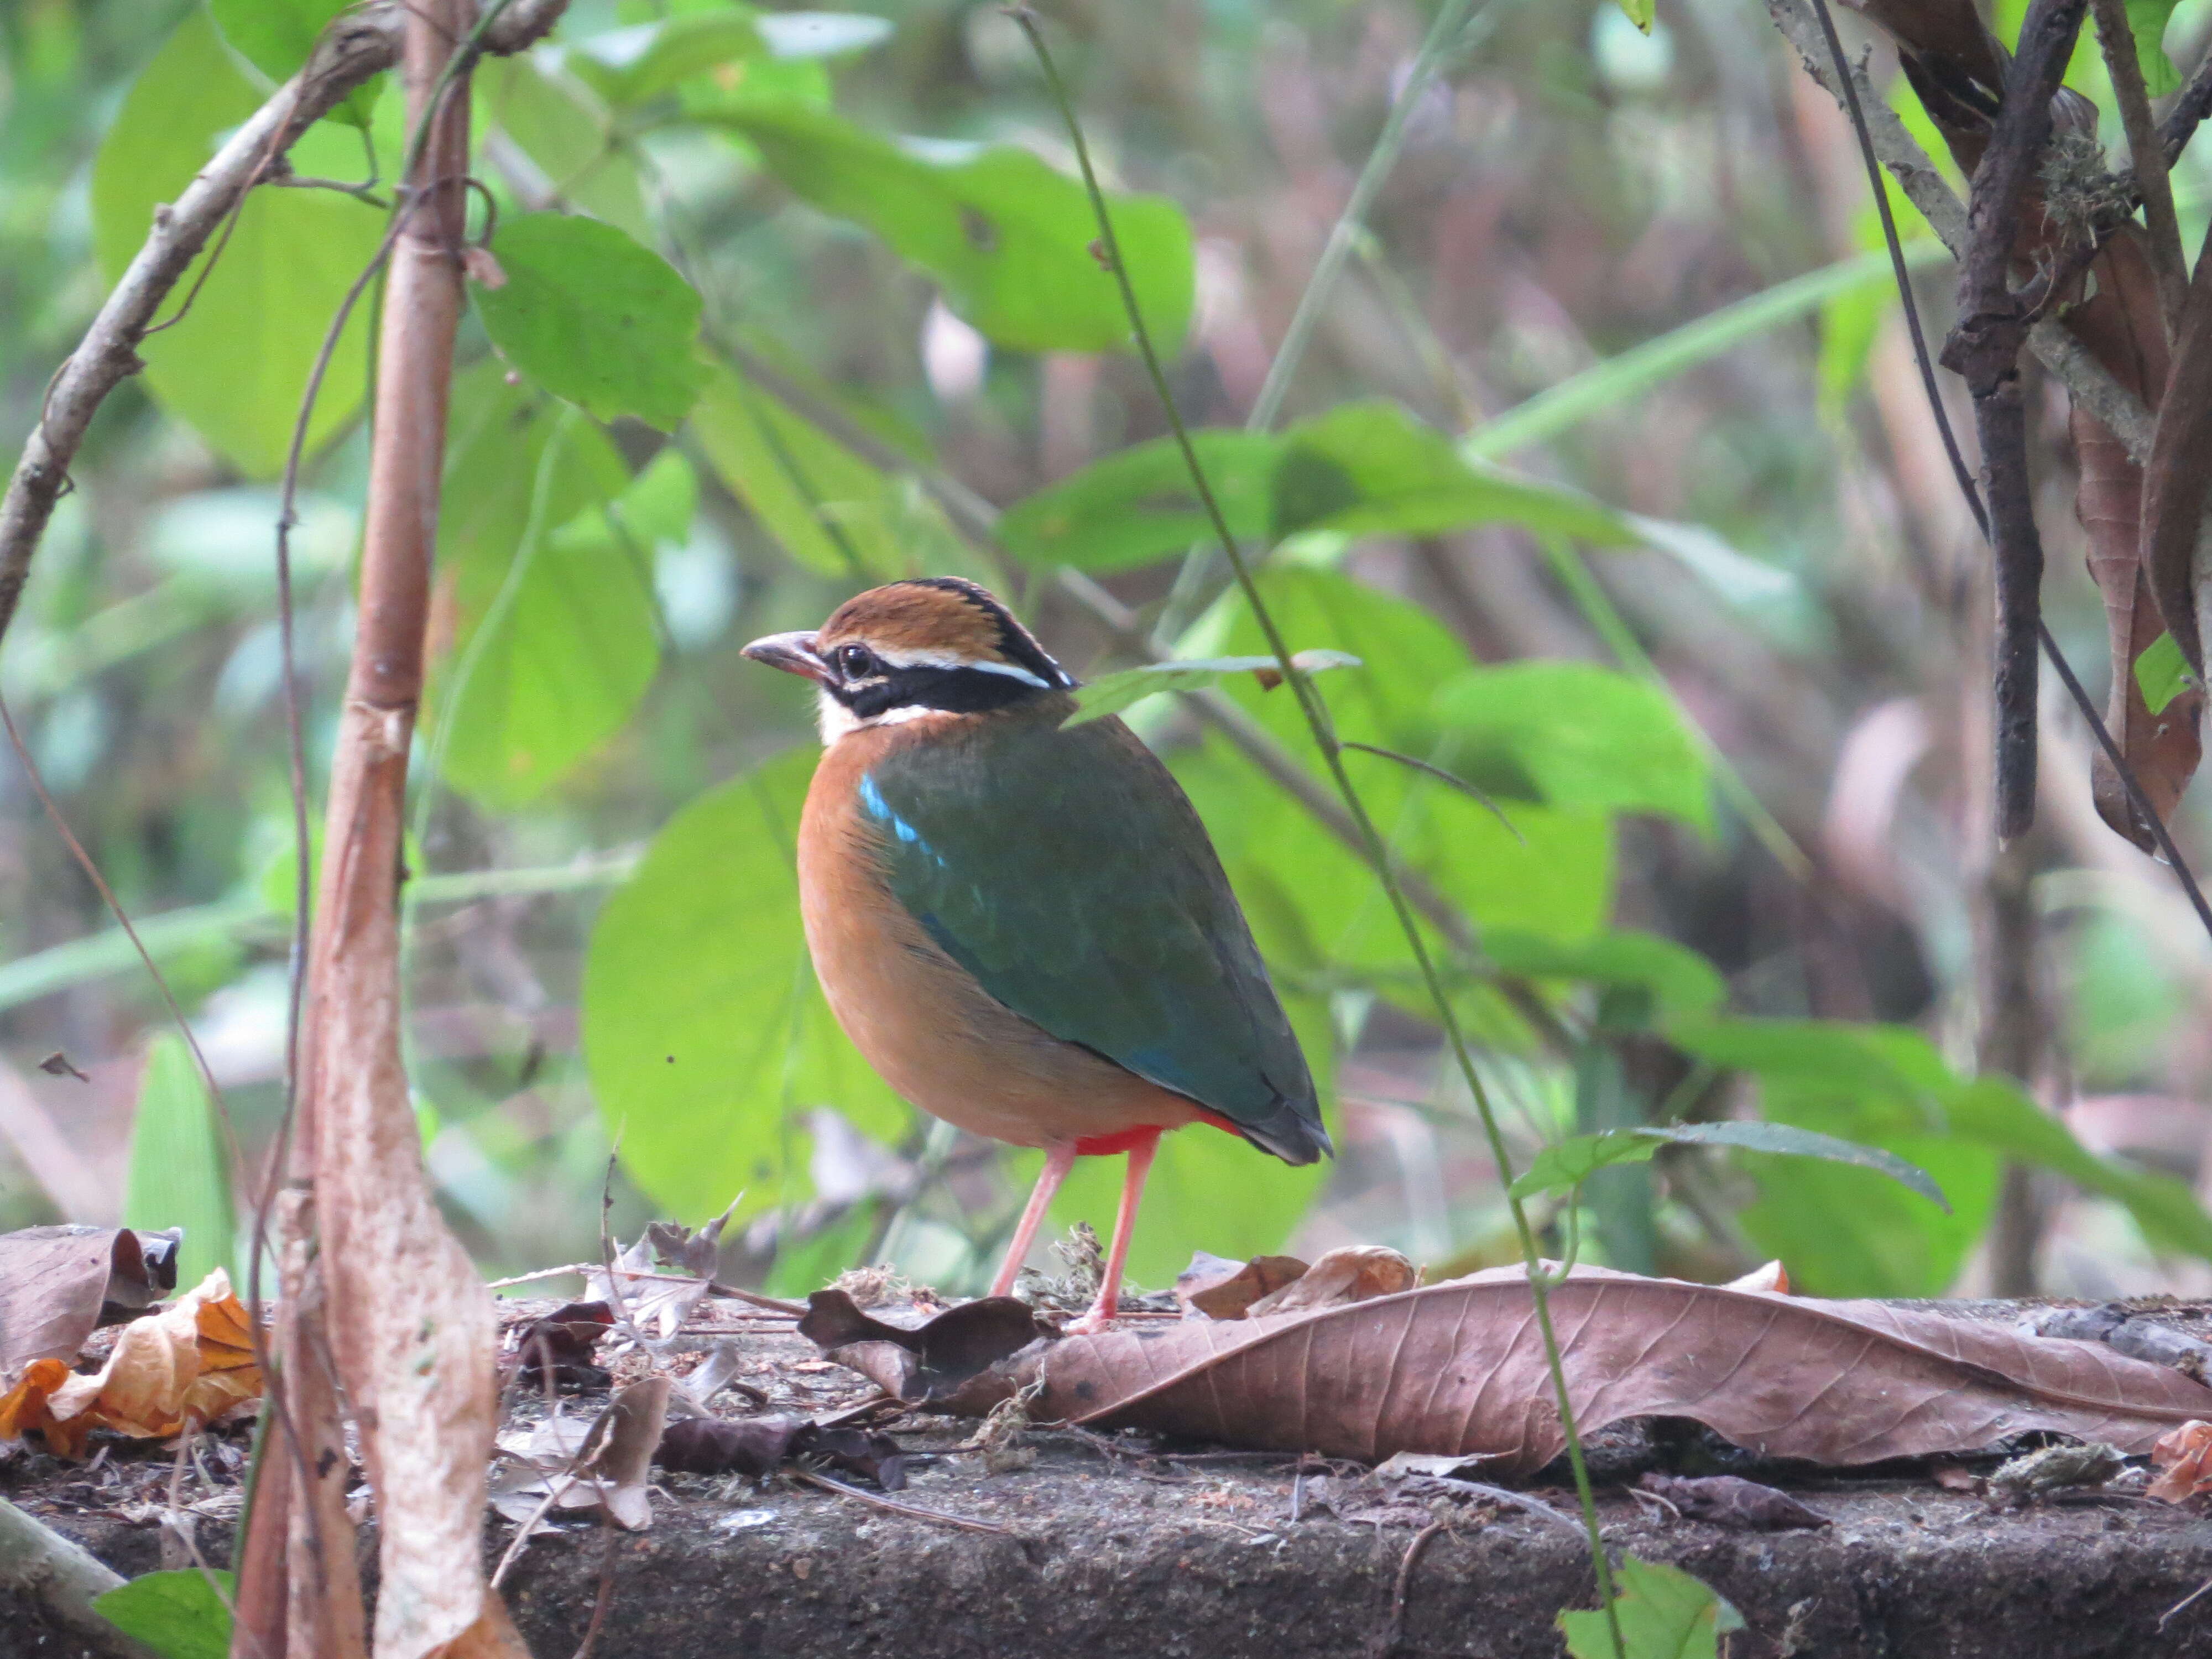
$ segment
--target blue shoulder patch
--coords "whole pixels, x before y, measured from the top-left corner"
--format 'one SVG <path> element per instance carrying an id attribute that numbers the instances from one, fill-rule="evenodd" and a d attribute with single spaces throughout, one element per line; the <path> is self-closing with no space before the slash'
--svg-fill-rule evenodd
<path id="1" fill-rule="evenodd" d="M 872 775 L 864 774 L 858 792 L 861 804 L 871 817 L 884 826 L 900 841 L 914 846 L 941 863 L 941 858 L 924 842 L 919 830 L 889 806 L 876 781 Z"/>

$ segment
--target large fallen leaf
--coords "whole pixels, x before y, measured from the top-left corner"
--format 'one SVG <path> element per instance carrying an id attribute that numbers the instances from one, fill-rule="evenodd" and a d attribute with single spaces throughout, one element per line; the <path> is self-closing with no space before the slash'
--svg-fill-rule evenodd
<path id="1" fill-rule="evenodd" d="M 1552 1292 L 1551 1306 L 1576 1415 L 1585 1433 L 1623 1419 L 1656 1416 L 1692 1419 L 1759 1454 L 1847 1467 L 1893 1457 L 1978 1450 L 2029 1431 L 2057 1431 L 2143 1453 L 2173 1425 L 2212 1414 L 2212 1390 L 2169 1369 L 2118 1356 L 2103 1345 L 2034 1337 L 1995 1324 L 1869 1302 L 1827 1302 L 1583 1268 Z M 1030 1416 L 1105 1427 L 1133 1426 L 1231 1445 L 1381 1461 L 1400 1450 L 1484 1455 L 1493 1470 L 1527 1474 L 1565 1448 L 1528 1285 L 1516 1267 L 1304 1315 L 1133 1326 L 1030 1346 L 963 1388 L 939 1363 L 932 1397 L 969 1408 L 1042 1377 Z"/>
<path id="2" fill-rule="evenodd" d="M 95 1327 L 131 1317 L 175 1287 L 176 1240 L 164 1236 L 137 1234 L 129 1230 L 79 1225 L 33 1227 L 0 1236 L 0 1379 L 11 1377 L 36 1358 L 73 1359 Z"/>

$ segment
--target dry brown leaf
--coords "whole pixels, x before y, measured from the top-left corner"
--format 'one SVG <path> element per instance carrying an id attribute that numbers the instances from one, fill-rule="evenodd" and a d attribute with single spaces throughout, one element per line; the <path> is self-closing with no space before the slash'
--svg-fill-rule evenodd
<path id="1" fill-rule="evenodd" d="M 149 1261 L 142 1237 L 126 1229 L 63 1225 L 38 1227 L 0 1235 L 0 1377 L 11 1376 L 36 1358 L 73 1359 L 95 1327 L 142 1310 L 174 1286 L 174 1246 Z M 159 1269 L 167 1261 L 166 1279 Z"/>
<path id="2" fill-rule="evenodd" d="M 1377 1246 L 1347 1246 L 1328 1251 L 1299 1278 L 1250 1304 L 1248 1316 L 1255 1317 L 1352 1304 L 1411 1290 L 1419 1283 L 1419 1273 L 1410 1260 L 1397 1251 Z"/>
<path id="3" fill-rule="evenodd" d="M 1742 1531 L 1771 1531 L 1828 1527 L 1833 1524 L 1832 1518 L 1806 1506 L 1790 1495 L 1776 1488 L 1734 1476 L 1671 1477 L 1656 1473 L 1644 1473 L 1638 1483 L 1638 1489 L 1656 1494 L 1673 1506 L 1683 1518 Z"/>
<path id="4" fill-rule="evenodd" d="M 2070 417 L 2080 465 L 2075 510 L 2088 540 L 2087 564 L 2104 599 L 2112 678 L 2106 717 L 2108 728 L 2161 818 L 2170 816 L 2199 763 L 2202 693 L 2188 690 L 2154 716 L 2133 672 L 2133 663 L 2165 630 L 2144 560 L 2147 504 L 2145 477 L 2109 429 L 2077 408 Z M 2156 285 L 2139 232 L 2130 226 L 2110 241 L 2096 262 L 2097 293 L 2069 313 L 2069 326 L 2118 381 L 2156 410 L 2169 376 L 2168 354 Z M 2111 828 L 2148 852 L 2156 850 L 2150 830 L 2140 822 L 2115 769 L 2099 749 L 2093 757 L 2092 792 L 2100 816 Z M 2160 498 L 2171 509 L 2171 489 Z"/>
<path id="5" fill-rule="evenodd" d="M 2212 1390 L 2169 1370 L 2124 1358 L 2099 1345 L 2035 1338 L 1999 1326 L 1866 1302 L 1825 1302 L 1581 1268 L 1551 1294 L 1551 1304 L 1577 1418 L 1587 1432 L 1628 1418 L 1688 1417 L 1759 1453 L 1847 1466 L 1903 1455 L 1971 1451 L 2031 1430 L 2052 1431 L 2143 1452 L 2172 1425 L 2212 1413 Z M 1489 1455 L 1504 1473 L 1530 1473 L 1564 1448 L 1528 1285 L 1516 1267 L 1343 1307 L 1228 1322 L 1199 1321 L 1055 1341 L 1000 1370 L 1006 1388 L 1041 1373 L 1047 1386 L 1032 1414 L 1099 1426 L 1137 1426 L 1226 1444 L 1379 1460 L 1400 1450 Z"/>
<path id="6" fill-rule="evenodd" d="M 2152 1464 L 2160 1472 L 2145 1489 L 2145 1496 L 2176 1504 L 2212 1487 L 2212 1422 L 2191 1419 L 2160 1438 L 2151 1449 Z"/>
<path id="7" fill-rule="evenodd" d="M 1298 1258 L 1277 1255 L 1257 1256 L 1243 1262 L 1199 1251 L 1174 1283 L 1174 1293 L 1186 1310 L 1215 1319 L 1241 1319 L 1255 1302 L 1299 1278 L 1308 1271 L 1308 1265 Z"/>

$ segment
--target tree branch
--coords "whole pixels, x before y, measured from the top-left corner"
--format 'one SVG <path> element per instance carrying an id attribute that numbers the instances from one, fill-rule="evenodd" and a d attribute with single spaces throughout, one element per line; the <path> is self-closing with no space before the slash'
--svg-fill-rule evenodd
<path id="1" fill-rule="evenodd" d="M 0 1498 L 0 1589 L 22 1595 L 83 1644 L 83 1651 L 117 1659 L 155 1659 L 155 1650 L 127 1635 L 100 1615 L 92 1605 L 96 1597 L 126 1582 L 73 1541 L 50 1528 L 4 1498 Z"/>
<path id="2" fill-rule="evenodd" d="M 304 67 L 234 132 L 174 204 L 156 206 L 152 231 L 48 390 L 40 416 L 0 501 L 0 637 L 12 622 L 34 554 L 57 504 L 69 487 L 68 471 L 95 413 L 117 385 L 144 367 L 136 349 L 162 303 L 251 187 L 279 173 L 283 158 L 304 131 L 357 87 L 397 62 L 406 6 L 399 0 L 380 3 L 336 19 Z M 481 44 L 495 55 L 519 52 L 544 36 L 566 8 L 567 0 L 514 0 Z"/>
<path id="3" fill-rule="evenodd" d="M 2027 345 L 2075 401 L 2112 430 L 2139 465 L 2149 459 L 2154 421 L 2141 400 L 2124 389 L 2060 323 L 2043 316 L 2028 329 Z M 1963 258 L 1970 240 L 1966 210 L 1929 157 L 1858 69 L 1853 71 L 1870 139 L 1879 159 L 1955 258 Z M 1765 0 L 1773 24 L 1796 51 L 1808 75 L 1841 104 L 1844 92 L 1828 60 L 1824 39 L 1807 0 Z"/>

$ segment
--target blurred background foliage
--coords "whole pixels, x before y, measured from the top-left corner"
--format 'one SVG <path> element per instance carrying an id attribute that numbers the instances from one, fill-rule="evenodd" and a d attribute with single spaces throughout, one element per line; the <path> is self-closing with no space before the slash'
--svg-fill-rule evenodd
<path id="1" fill-rule="evenodd" d="M 1181 404 L 1291 645 L 1358 657 L 1320 681 L 1364 795 L 1417 885 L 1522 1161 L 1573 1133 L 1754 1117 L 1887 1147 L 1936 1179 L 1949 1212 L 1864 1167 L 1677 1143 L 1545 1200 L 1549 1237 L 1616 1266 L 1713 1279 L 1778 1255 L 1802 1288 L 1843 1294 L 2211 1288 L 2212 953 L 2161 871 L 2101 826 L 2088 800 L 2087 733 L 2047 696 L 2042 823 L 2027 852 L 2039 942 L 2031 1018 L 2056 1037 L 2038 1076 L 1978 1076 L 1978 918 L 2002 897 L 1987 848 L 1980 550 L 1939 459 L 1850 135 L 1748 0 L 1663 0 L 1648 36 L 1607 1 L 1202 0 L 1042 8 L 1109 188 L 1127 262 Z M 1265 649 L 1221 568 L 1135 357 L 1061 130 L 1020 32 L 991 0 L 915 0 L 828 15 L 695 0 L 574 0 L 551 43 L 479 75 L 474 124 L 503 287 L 475 284 L 456 395 L 407 901 L 410 1053 L 428 1156 L 450 1214 L 489 1273 L 595 1257 L 610 1148 L 618 1227 L 738 1209 L 728 1272 L 793 1291 L 874 1258 L 952 1290 L 980 1285 L 1036 1162 L 919 1120 L 867 1071 L 831 1023 L 806 968 L 789 847 L 815 751 L 806 688 L 738 659 L 748 637 L 813 623 L 859 586 L 908 574 L 962 573 L 997 587 L 1077 674 Z M 0 765 L 0 1229 L 58 1218 L 188 1225 L 201 1260 L 235 1259 L 233 1203 L 266 1158 L 280 1104 L 292 852 L 271 545 L 280 474 L 309 360 L 381 234 L 402 135 L 395 96 L 377 82 L 306 137 L 288 182 L 254 191 L 210 276 L 100 418 L 0 662 L 0 683 L 46 781 L 143 930 L 211 1060 L 237 1138 L 228 1142 L 149 983 L 10 762 Z M 1202 706 L 1156 696 L 1129 708 L 1203 811 L 1316 1064 L 1342 1158 L 1292 1172 L 1201 1130 L 1165 1146 L 1131 1266 L 1158 1285 L 1189 1254 L 1387 1242 L 1441 1272 L 1511 1259 L 1500 1188 L 1380 891 L 1311 802 L 1322 781 L 1294 703 L 1234 675 Z M 303 55 L 331 0 L 15 0 L 0 24 L 0 442 L 19 447 L 47 382 L 165 200 Z M 311 784 L 319 786 L 350 640 L 369 307 L 343 336 L 311 429 L 294 547 Z M 2104 621 L 2082 564 L 2062 404 L 2038 392 L 2051 624 L 2098 690 Z M 2212 3 L 2134 6 L 2185 66 L 2212 36 Z M 1055 1213 L 1105 1222 L 1119 1165 L 1087 1160 Z M 1949 268 L 1925 233 L 1909 249 L 1940 328 Z M 2208 164 L 2192 153 L 2177 181 L 2201 222 Z M 2074 76 L 2118 125 L 2093 47 Z M 2195 803 L 2174 830 L 2196 857 L 2212 846 Z"/>

